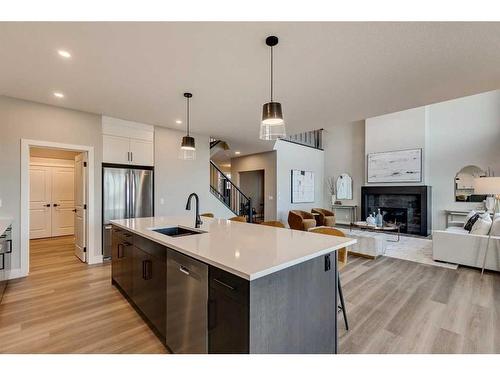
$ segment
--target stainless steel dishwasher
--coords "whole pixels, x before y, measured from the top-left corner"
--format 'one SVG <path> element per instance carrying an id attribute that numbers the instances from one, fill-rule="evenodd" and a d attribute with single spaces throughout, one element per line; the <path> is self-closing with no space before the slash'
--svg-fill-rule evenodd
<path id="1" fill-rule="evenodd" d="M 167 297 L 166 342 L 168 346 L 174 353 L 197 354 L 203 354 L 208 352 L 207 302 L 208 298 L 208 266 L 203 263 L 172 250 L 167 249 Z"/>

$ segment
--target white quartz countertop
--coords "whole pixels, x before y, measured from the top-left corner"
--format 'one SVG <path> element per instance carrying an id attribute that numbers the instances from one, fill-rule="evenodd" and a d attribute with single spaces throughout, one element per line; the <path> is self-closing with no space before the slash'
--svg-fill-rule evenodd
<path id="1" fill-rule="evenodd" d="M 254 280 L 292 266 L 356 243 L 354 239 L 319 234 L 280 228 L 202 217 L 203 225 L 198 229 L 207 232 L 183 237 L 171 237 L 152 231 L 152 229 L 179 226 L 193 228 L 194 224 L 194 216 L 184 217 L 157 217 L 119 220 L 111 220 L 112 224 L 171 248 L 199 260 L 249 280 Z"/>
<path id="2" fill-rule="evenodd" d="M 3 234 L 8 227 L 12 224 L 13 220 L 12 218 L 6 217 L 0 217 L 0 235 L 4 235 Z"/>

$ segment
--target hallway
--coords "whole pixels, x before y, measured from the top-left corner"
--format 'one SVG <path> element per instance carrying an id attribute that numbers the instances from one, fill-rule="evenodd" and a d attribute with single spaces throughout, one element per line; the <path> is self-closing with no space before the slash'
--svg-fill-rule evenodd
<path id="1" fill-rule="evenodd" d="M 81 262 L 75 257 L 73 247 L 73 236 L 51 239 L 31 240 L 30 275 L 26 278 L 14 280 L 9 283 L 0 308 L 0 353 L 167 353 L 164 347 L 135 311 L 111 284 L 111 263 L 107 263 L 89 266 Z"/>

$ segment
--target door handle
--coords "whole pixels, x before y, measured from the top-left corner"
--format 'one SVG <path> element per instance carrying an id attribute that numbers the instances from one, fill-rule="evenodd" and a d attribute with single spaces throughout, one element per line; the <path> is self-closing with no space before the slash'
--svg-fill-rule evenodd
<path id="1" fill-rule="evenodd" d="M 72 210 L 75 214 L 77 211 L 76 207 L 75 209 Z"/>
<path id="2" fill-rule="evenodd" d="M 46 204 L 43 206 L 47 207 L 51 207 L 51 204 Z"/>
<path id="3" fill-rule="evenodd" d="M 190 274 L 189 269 L 183 266 L 180 266 L 179 269 L 179 271 L 189 276 Z"/>
<path id="4" fill-rule="evenodd" d="M 60 205 L 56 204 L 53 204 L 53 207 L 58 207 Z"/>

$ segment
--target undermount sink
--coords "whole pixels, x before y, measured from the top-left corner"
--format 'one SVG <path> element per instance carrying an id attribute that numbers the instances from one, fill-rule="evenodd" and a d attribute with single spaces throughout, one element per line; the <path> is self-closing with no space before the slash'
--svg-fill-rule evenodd
<path id="1" fill-rule="evenodd" d="M 160 228 L 152 229 L 152 231 L 168 236 L 173 237 L 180 237 L 198 234 L 205 233 L 204 231 L 200 231 L 182 227 L 178 226 L 174 226 L 176 227 L 172 227 Z"/>

